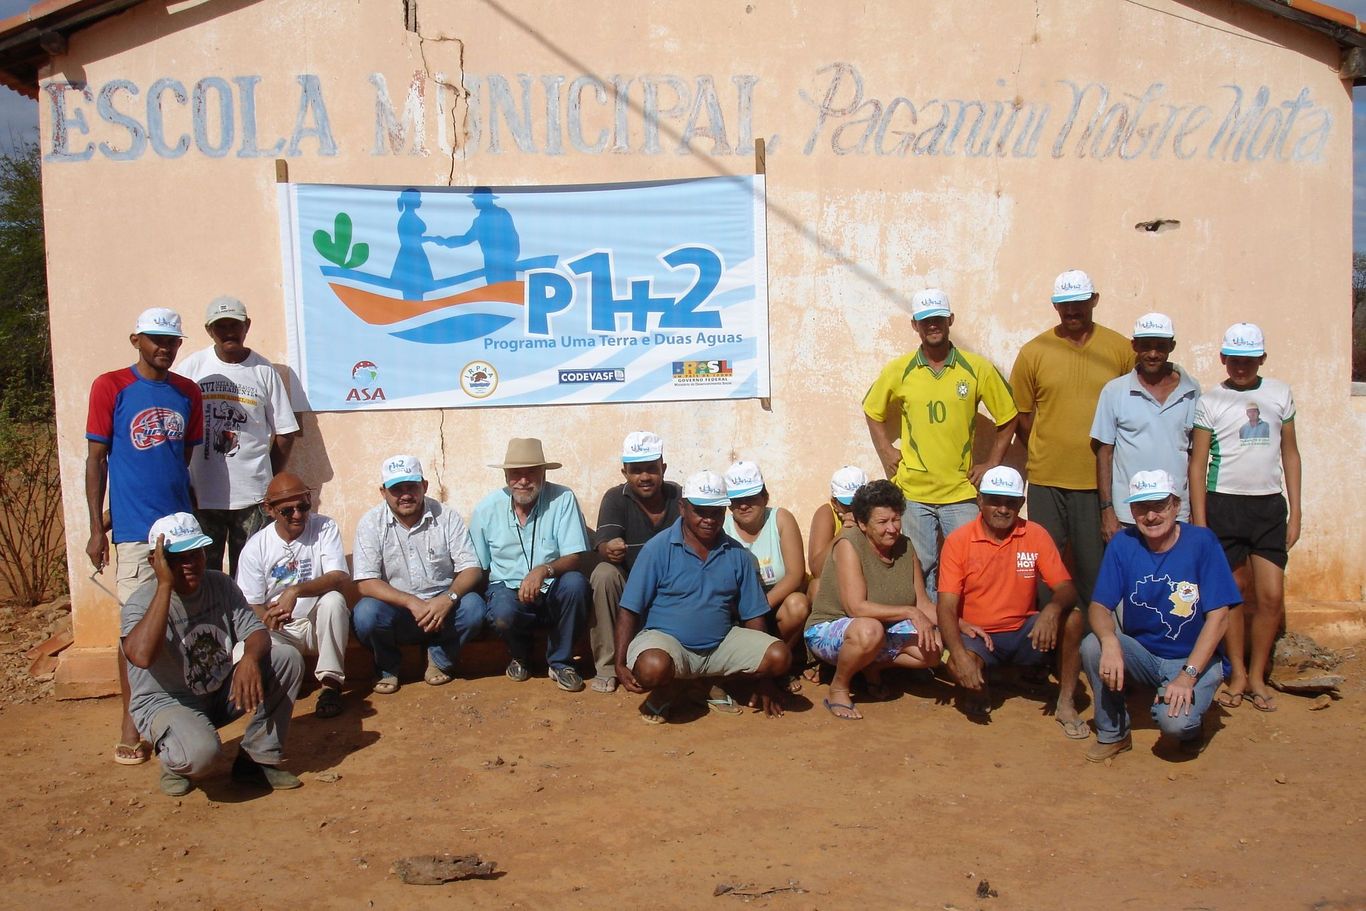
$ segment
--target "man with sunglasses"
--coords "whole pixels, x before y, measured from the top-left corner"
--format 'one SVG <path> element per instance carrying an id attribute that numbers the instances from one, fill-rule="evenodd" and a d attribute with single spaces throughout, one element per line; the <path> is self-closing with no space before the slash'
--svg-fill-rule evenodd
<path id="1" fill-rule="evenodd" d="M 268 629 L 306 655 L 317 655 L 315 676 L 320 685 L 314 712 L 318 718 L 332 718 L 342 712 L 341 692 L 344 681 L 344 658 L 351 622 L 344 591 L 350 580 L 339 530 L 333 519 L 312 512 L 312 493 L 299 476 L 285 472 L 276 475 L 266 489 L 263 507 L 273 521 L 247 541 L 238 558 L 236 581 L 251 608 Z"/>
<path id="2" fill-rule="evenodd" d="M 454 678 L 459 653 L 464 644 L 482 632 L 486 610 L 484 598 L 476 591 L 484 578 L 467 527 L 459 512 L 427 496 L 428 485 L 418 458 L 404 453 L 382 461 L 380 491 L 384 501 L 364 514 L 356 527 L 352 569 L 360 597 L 353 612 L 356 637 L 373 653 L 378 679 L 372 691 L 385 696 L 399 690 L 400 644 L 421 644 L 427 648 L 427 666 L 423 681 L 432 686 L 444 685 Z"/>

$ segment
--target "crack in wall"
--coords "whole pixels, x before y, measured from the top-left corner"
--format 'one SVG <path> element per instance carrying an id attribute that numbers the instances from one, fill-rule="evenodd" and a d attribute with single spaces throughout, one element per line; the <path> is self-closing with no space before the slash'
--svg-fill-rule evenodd
<path id="1" fill-rule="evenodd" d="M 419 30 L 415 30 L 419 41 L 418 47 L 424 73 L 437 87 L 439 93 L 443 88 L 451 90 L 454 96 L 453 102 L 446 113 L 451 134 L 450 164 L 447 175 L 447 186 L 453 186 L 457 158 L 463 150 L 467 136 L 469 108 L 469 93 L 465 85 L 465 46 L 462 39 L 440 35 L 428 37 Z M 428 41 L 454 43 L 458 49 L 459 83 L 452 82 L 446 74 L 432 71 L 426 52 L 426 45 Z M 459 123 L 456 116 L 457 108 L 462 112 Z"/>

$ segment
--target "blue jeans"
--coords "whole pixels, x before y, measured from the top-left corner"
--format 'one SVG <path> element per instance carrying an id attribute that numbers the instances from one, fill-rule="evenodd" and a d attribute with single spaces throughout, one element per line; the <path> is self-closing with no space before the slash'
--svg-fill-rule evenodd
<path id="1" fill-rule="evenodd" d="M 517 599 L 518 588 L 492 581 L 487 587 L 488 621 L 506 645 L 512 658 L 526 663 L 529 657 L 532 627 L 538 624 L 548 626 L 547 661 L 552 670 L 570 667 L 576 631 L 586 620 L 592 592 L 583 573 L 571 571 L 556 578 L 548 590 L 532 603 L 523 603 Z"/>
<path id="2" fill-rule="evenodd" d="M 409 610 L 369 596 L 359 599 L 352 613 L 356 636 L 373 654 L 378 676 L 397 676 L 401 661 L 400 645 L 419 644 L 427 646 L 429 660 L 446 673 L 454 671 L 461 647 L 482 632 L 485 620 L 486 608 L 483 598 L 474 591 L 464 594 L 436 632 L 428 633 L 422 630 Z"/>
<path id="3" fill-rule="evenodd" d="M 955 530 L 969 523 L 979 515 L 979 509 L 975 500 L 944 504 L 933 504 L 917 502 L 908 500 L 903 515 L 903 532 L 910 540 L 923 570 L 927 594 L 932 602 L 937 602 L 937 570 L 939 558 L 941 536 L 945 538 Z"/>
<path id="4" fill-rule="evenodd" d="M 1098 742 L 1113 744 L 1129 734 L 1129 716 L 1123 692 L 1115 692 L 1104 685 L 1100 676 L 1101 643 L 1094 633 L 1086 636 L 1080 648 L 1083 665 L 1095 699 L 1095 721 Z M 1182 741 L 1194 739 L 1200 736 L 1203 716 L 1210 706 L 1223 675 L 1221 661 L 1212 659 L 1196 683 L 1190 713 L 1169 717 L 1166 703 L 1154 702 L 1151 708 L 1152 718 L 1162 733 Z M 1184 658 L 1161 658 L 1151 653 L 1135 639 L 1116 631 L 1123 652 L 1125 685 L 1138 684 L 1156 688 L 1159 693 L 1181 672 L 1185 662 Z"/>

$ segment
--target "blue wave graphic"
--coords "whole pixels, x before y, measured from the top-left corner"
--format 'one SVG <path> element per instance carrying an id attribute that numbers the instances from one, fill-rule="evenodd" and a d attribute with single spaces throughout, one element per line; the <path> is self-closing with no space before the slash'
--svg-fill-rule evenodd
<path id="1" fill-rule="evenodd" d="M 515 317 L 486 313 L 475 313 L 450 317 L 412 328 L 390 333 L 393 337 L 424 344 L 449 344 L 467 341 L 490 334 L 515 321 Z"/>

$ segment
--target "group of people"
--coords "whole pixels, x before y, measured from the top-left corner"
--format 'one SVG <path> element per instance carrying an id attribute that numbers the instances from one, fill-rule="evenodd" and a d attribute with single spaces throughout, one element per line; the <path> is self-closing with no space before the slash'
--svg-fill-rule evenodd
<path id="1" fill-rule="evenodd" d="M 403 645 L 425 648 L 425 683 L 439 687 L 457 676 L 462 647 L 489 631 L 507 645 L 509 679 L 530 679 L 534 628 L 545 627 L 548 676 L 561 690 L 642 693 L 641 718 L 659 724 L 682 699 L 739 714 L 742 702 L 776 717 L 785 699 L 830 666 L 825 708 L 838 720 L 860 720 L 854 681 L 874 700 L 888 695 L 881 673 L 889 667 L 933 669 L 957 685 L 964 713 L 985 720 L 994 706 L 988 683 L 1002 664 L 1055 669 L 1060 684 L 1055 718 L 1068 738 L 1090 739 L 1074 691 L 1083 666 L 1091 686 L 1097 740 L 1086 757 L 1099 762 L 1131 748 L 1125 682 L 1155 687 L 1154 722 L 1186 752 L 1203 748 L 1202 719 L 1212 702 L 1276 709 L 1265 675 L 1281 617 L 1283 569 L 1299 531 L 1299 465 L 1289 387 L 1258 374 L 1266 355 L 1260 330 L 1243 322 L 1228 329 L 1221 352 L 1229 379 L 1205 392 L 1173 361 L 1173 322 L 1158 312 L 1140 317 L 1129 340 L 1092 320 L 1099 296 L 1084 272 L 1060 274 L 1052 298 L 1059 322 L 1022 347 L 1008 381 L 988 360 L 954 346 L 949 298 L 936 288 L 915 294 L 911 317 L 921 345 L 884 367 L 862 401 L 872 443 L 888 477 L 872 481 L 856 466 L 839 467 L 804 539 L 794 514 L 772 503 L 760 466 L 750 461 L 667 481 L 663 439 L 648 430 L 628 433 L 621 447 L 622 482 L 603 494 L 592 536 L 573 490 L 546 479 L 558 467 L 537 438 L 511 439 L 502 463 L 503 485 L 478 502 L 469 519 L 431 496 L 420 459 L 401 452 L 381 461 L 378 503 L 357 522 L 349 566 L 337 522 L 313 511 L 313 487 L 287 467 L 297 426 L 286 390 L 270 363 L 245 345 L 250 322 L 240 300 L 216 298 L 205 313 L 211 345 L 170 372 L 184 337 L 178 313 L 157 307 L 142 313 L 130 338 L 138 362 L 96 378 L 91 390 L 86 481 L 92 563 L 104 570 L 112 529 L 121 609 L 124 726 L 114 759 L 130 765 L 159 757 L 163 792 L 183 795 L 218 756 L 217 726 L 253 712 L 232 776 L 277 790 L 300 784 L 281 764 L 306 656 L 316 656 L 317 717 L 344 712 L 345 651 L 352 632 L 374 659 L 376 695 L 397 693 Z M 587 632 L 594 677 L 586 682 L 574 664 L 576 639 Z M 1026 443 L 1028 481 L 1003 461 L 1014 438 Z M 995 424 L 982 458 L 974 458 L 980 405 Z"/>

